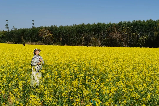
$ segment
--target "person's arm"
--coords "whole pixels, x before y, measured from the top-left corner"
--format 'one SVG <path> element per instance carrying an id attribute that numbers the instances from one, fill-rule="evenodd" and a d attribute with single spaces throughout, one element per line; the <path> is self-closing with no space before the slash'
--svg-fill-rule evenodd
<path id="1" fill-rule="evenodd" d="M 41 57 L 40 56 L 41 61 L 40 61 L 43 65 L 44 63 L 43 58 Z"/>

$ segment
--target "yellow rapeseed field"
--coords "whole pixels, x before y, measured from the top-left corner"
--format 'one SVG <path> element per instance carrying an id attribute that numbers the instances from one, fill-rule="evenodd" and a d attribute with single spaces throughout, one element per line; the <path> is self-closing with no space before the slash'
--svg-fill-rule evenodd
<path id="1" fill-rule="evenodd" d="M 31 106 L 37 105 L 51 106 L 49 105 L 71 106 L 71 105 L 78 106 L 91 106 L 92 104 L 97 106 L 101 106 L 136 105 L 140 106 L 151 105 L 159 105 L 159 48 L 146 48 L 112 47 L 94 47 L 72 46 L 63 46 L 41 45 L 28 45 L 24 46 L 21 44 L 6 44 L 0 43 L 0 101 L 2 106 L 17 105 L 23 106 L 24 105 Z M 42 82 L 39 87 L 35 88 L 30 87 L 31 73 L 31 60 L 33 56 L 33 51 L 36 47 L 42 50 L 40 54 L 43 58 L 45 63 L 42 70 Z"/>

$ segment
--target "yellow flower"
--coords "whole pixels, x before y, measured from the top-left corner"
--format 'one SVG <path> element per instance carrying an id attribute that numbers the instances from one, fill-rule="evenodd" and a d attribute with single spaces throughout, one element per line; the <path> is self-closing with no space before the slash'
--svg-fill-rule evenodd
<path id="1" fill-rule="evenodd" d="M 0 87 L 0 95 L 6 99 L 8 92 L 10 97 L 14 103 L 20 105 L 24 105 L 22 98 L 26 99 L 27 105 L 40 105 L 44 100 L 46 105 L 66 105 L 80 105 L 81 101 L 85 105 L 92 105 L 91 100 L 95 101 L 96 105 L 100 105 L 101 102 L 106 102 L 101 105 L 115 105 L 117 102 L 123 105 L 126 105 L 128 101 L 134 101 L 129 103 L 134 106 L 137 101 L 137 105 L 147 104 L 154 105 L 157 99 L 159 90 L 158 81 L 159 61 L 158 59 L 159 49 L 151 48 L 140 48 L 118 47 L 94 47 L 72 46 L 64 46 L 42 45 L 26 45 L 25 47 L 19 44 L 0 44 L 0 57 L 2 61 L 0 63 Z M 42 50 L 40 54 L 43 58 L 45 63 L 41 71 L 42 73 L 42 80 L 37 88 L 31 88 L 30 86 L 32 70 L 31 69 L 30 63 L 33 56 L 32 52 L 35 48 L 39 48 Z M 148 103 L 150 99 L 153 102 Z M 1 105 L 5 105 L 4 103 Z"/>

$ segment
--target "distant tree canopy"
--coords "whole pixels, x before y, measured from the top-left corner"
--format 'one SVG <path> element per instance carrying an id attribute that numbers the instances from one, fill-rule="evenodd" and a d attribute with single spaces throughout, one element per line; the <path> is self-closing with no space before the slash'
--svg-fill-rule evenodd
<path id="1" fill-rule="evenodd" d="M 44 42 L 42 43 L 52 45 L 52 44 L 65 45 L 69 45 L 76 46 L 80 45 L 89 46 L 100 46 L 121 47 L 159 47 L 159 20 L 154 21 L 154 20 L 149 19 L 151 20 L 143 21 L 139 20 L 135 20 L 131 22 L 130 21 L 126 22 L 127 21 L 116 23 L 112 23 L 104 24 L 106 23 L 88 24 L 81 24 L 77 25 L 75 24 L 71 26 L 60 26 L 58 27 L 54 25 L 55 26 L 45 27 L 36 27 L 25 29 L 17 29 L 11 30 L 7 32 L 1 31 L 0 34 L 0 42 L 7 42 L 7 41 L 15 43 L 30 42 Z"/>
<path id="2" fill-rule="evenodd" d="M 6 33 L 8 32 L 6 31 L 0 31 L 0 41 L 1 43 L 5 43 L 6 42 L 5 37 Z"/>

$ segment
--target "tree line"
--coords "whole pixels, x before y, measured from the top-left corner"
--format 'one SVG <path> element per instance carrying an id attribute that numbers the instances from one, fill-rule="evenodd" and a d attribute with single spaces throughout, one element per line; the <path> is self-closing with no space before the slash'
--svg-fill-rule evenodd
<path id="1" fill-rule="evenodd" d="M 103 23 L 85 24 L 81 24 L 77 25 L 75 24 L 68 26 L 58 26 L 54 25 L 47 27 L 42 27 L 44 26 L 39 27 L 25 28 L 18 29 L 14 28 L 14 30 L 2 31 L 0 33 L 0 42 L 12 42 L 16 44 L 20 43 L 31 42 L 37 42 L 48 45 L 66 45 L 77 46 L 81 45 L 86 46 L 99 46 L 120 47 L 159 47 L 159 20 L 155 20 L 149 19 L 151 20 L 142 20 L 144 21 L 139 20 L 135 20 L 131 22 L 130 21 L 126 21 L 117 23 L 109 23 L 107 24 Z"/>

